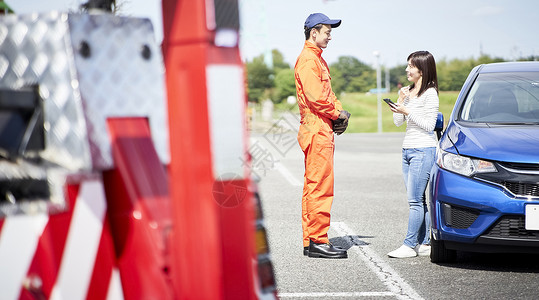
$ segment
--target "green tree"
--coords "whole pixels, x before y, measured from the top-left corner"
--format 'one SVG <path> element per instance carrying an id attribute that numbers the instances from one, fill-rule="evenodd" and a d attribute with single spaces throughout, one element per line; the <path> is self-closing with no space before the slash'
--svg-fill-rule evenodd
<path id="1" fill-rule="evenodd" d="M 472 68 L 476 65 L 476 62 L 472 59 L 463 60 L 459 59 L 455 59 L 448 62 L 445 59 L 437 62 L 437 72 L 438 78 L 439 90 L 446 91 L 455 91 L 460 90 L 463 84 Z"/>
<path id="2" fill-rule="evenodd" d="M 466 59 L 454 59 L 448 62 L 444 59 L 437 62 L 437 66 L 439 89 L 443 91 L 456 91 L 460 90 L 471 70 L 478 65 L 505 61 L 500 58 L 492 58 L 487 55 L 483 55 L 476 59 L 472 58 Z"/>
<path id="3" fill-rule="evenodd" d="M 390 88 L 392 91 L 396 91 L 399 86 L 405 86 L 409 84 L 405 70 L 407 66 L 408 65 L 404 64 L 392 68 L 391 67 L 389 71 L 390 75 Z"/>
<path id="4" fill-rule="evenodd" d="M 492 63 L 502 62 L 505 61 L 504 59 L 495 57 L 493 58 L 487 55 L 483 55 L 479 57 L 475 63 L 475 65 L 483 64 Z M 524 60 L 526 60 L 525 58 Z"/>
<path id="5" fill-rule="evenodd" d="M 483 55 L 476 59 L 472 58 L 466 59 L 453 59 L 449 61 L 445 59 L 436 60 L 439 89 L 441 91 L 456 91 L 460 90 L 463 84 L 472 68 L 478 65 L 505 61 L 500 58 L 492 58 L 487 55 Z M 404 86 L 411 84 L 407 81 L 406 74 L 406 65 L 404 64 L 390 69 L 390 84 L 393 89 L 400 83 Z"/>
<path id="6" fill-rule="evenodd" d="M 261 56 L 256 57 L 251 61 L 246 62 L 247 75 L 248 91 L 248 101 L 258 102 L 264 98 L 268 96 L 271 90 L 274 86 L 274 75 L 273 71 L 265 64 L 263 55 L 259 55 Z"/>
<path id="7" fill-rule="evenodd" d="M 257 56 L 251 61 L 246 62 L 248 86 L 248 97 L 249 101 L 258 102 L 264 99 L 270 99 L 275 102 L 278 103 L 287 97 L 295 94 L 295 85 L 294 76 L 289 64 L 285 62 L 282 53 L 275 49 L 272 52 L 273 68 L 269 68 L 266 64 L 264 59 L 264 55 Z"/>
<path id="8" fill-rule="evenodd" d="M 284 58 L 281 52 L 276 49 L 273 49 L 272 52 L 272 56 L 274 73 L 277 74 L 279 70 L 284 69 L 290 69 L 290 65 L 284 61 Z"/>
<path id="9" fill-rule="evenodd" d="M 531 55 L 531 56 L 519 58 L 518 61 L 537 61 L 539 60 L 539 56 L 535 55 Z"/>
<path id="10" fill-rule="evenodd" d="M 332 87 L 335 93 L 346 92 L 365 92 L 376 86 L 376 73 L 371 67 L 363 63 L 354 57 L 350 56 L 341 56 L 336 63 L 331 64 L 330 68 L 332 79 Z"/>
<path id="11" fill-rule="evenodd" d="M 273 68 L 271 69 L 265 64 L 263 54 L 246 63 L 247 71 L 249 101 L 258 101 L 269 98 L 278 104 L 289 96 L 295 94 L 295 86 L 294 73 L 290 66 L 284 61 L 283 55 L 276 49 L 272 50 L 273 59 Z M 376 87 L 376 70 L 351 56 L 338 57 L 338 61 L 330 66 L 332 82 L 332 87 L 335 93 L 346 92 L 350 93 L 357 92 L 366 92 Z M 477 65 L 505 61 L 501 58 L 491 57 L 487 55 L 483 55 L 477 58 L 447 60 L 443 59 L 437 60 L 437 70 L 439 87 L 439 91 L 456 91 L 460 90 L 471 69 Z M 399 85 L 405 86 L 410 84 L 406 77 L 406 64 L 390 68 L 390 87 L 394 92 Z M 536 55 L 518 60 L 537 60 Z M 382 77 L 386 75 L 382 72 Z M 382 78 L 382 83 L 386 79 Z"/>
<path id="12" fill-rule="evenodd" d="M 274 101 L 278 103 L 285 99 L 289 96 L 294 96 L 296 93 L 294 70 L 289 68 L 287 69 L 283 68 L 276 73 L 275 80 L 275 95 L 276 99 Z"/>
<path id="13" fill-rule="evenodd" d="M 2 0 L 0 0 L 0 13 L 5 14 L 13 14 L 14 12 L 9 6 L 9 5 Z"/>

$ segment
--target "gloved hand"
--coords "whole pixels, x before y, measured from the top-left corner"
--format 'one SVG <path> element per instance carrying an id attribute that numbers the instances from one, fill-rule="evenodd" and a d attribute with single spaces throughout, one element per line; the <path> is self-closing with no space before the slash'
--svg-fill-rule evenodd
<path id="1" fill-rule="evenodd" d="M 333 131 L 338 135 L 342 134 L 346 129 L 347 129 L 349 117 L 352 115 L 347 111 L 343 110 L 340 114 L 338 119 L 334 120 L 332 120 L 333 124 Z"/>

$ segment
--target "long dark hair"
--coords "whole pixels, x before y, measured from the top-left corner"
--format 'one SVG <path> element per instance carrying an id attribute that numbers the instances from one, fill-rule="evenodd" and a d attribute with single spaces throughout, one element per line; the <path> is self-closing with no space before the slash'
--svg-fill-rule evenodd
<path id="1" fill-rule="evenodd" d="M 427 51 L 417 51 L 412 53 L 408 56 L 407 60 L 411 65 L 415 67 L 421 72 L 422 76 L 422 81 L 420 89 L 418 93 L 418 97 L 426 90 L 429 88 L 434 87 L 438 94 L 438 86 L 436 66 L 435 60 L 432 54 Z M 415 82 L 410 86 L 410 90 L 415 87 Z"/>

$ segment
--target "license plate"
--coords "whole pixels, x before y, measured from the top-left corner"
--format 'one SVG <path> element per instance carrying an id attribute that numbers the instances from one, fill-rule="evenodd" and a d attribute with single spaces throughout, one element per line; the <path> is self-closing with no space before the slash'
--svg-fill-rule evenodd
<path id="1" fill-rule="evenodd" d="M 528 230 L 539 230 L 539 205 L 531 204 L 529 204 L 525 206 L 525 229 Z"/>

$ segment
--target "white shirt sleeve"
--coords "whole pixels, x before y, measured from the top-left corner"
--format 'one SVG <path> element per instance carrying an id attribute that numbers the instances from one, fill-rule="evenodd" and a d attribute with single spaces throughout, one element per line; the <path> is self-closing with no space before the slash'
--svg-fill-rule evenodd
<path id="1" fill-rule="evenodd" d="M 394 124 L 398 127 L 405 123 L 405 118 L 404 114 L 398 113 L 393 113 L 393 120 Z"/>
<path id="2" fill-rule="evenodd" d="M 424 107 L 419 110 L 413 110 L 408 114 L 409 121 L 413 122 L 422 129 L 428 132 L 430 132 L 434 130 L 436 123 L 437 115 L 439 107 L 439 99 L 435 89 L 430 87 L 425 93 L 426 98 Z"/>

